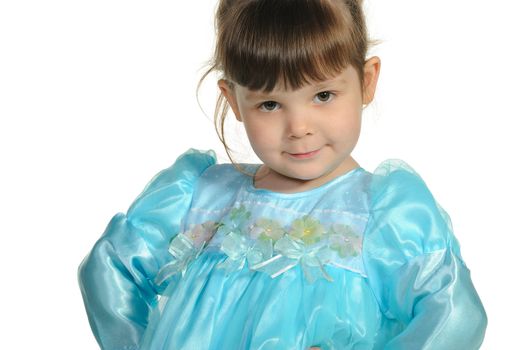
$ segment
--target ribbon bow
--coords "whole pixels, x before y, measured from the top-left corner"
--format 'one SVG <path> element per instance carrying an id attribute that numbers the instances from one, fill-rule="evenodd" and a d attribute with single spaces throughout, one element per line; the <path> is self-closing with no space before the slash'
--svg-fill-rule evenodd
<path id="1" fill-rule="evenodd" d="M 248 262 L 249 267 L 271 257 L 273 253 L 272 244 L 271 240 L 262 241 L 261 239 L 253 243 L 253 241 L 238 232 L 233 231 L 226 235 L 221 245 L 221 249 L 228 257 L 227 259 L 217 265 L 219 269 L 225 269 L 228 273 L 240 270 L 244 267 L 246 262 Z"/>
<path id="2" fill-rule="evenodd" d="M 323 265 L 330 260 L 330 249 L 326 246 L 318 246 L 307 248 L 302 240 L 296 239 L 286 234 L 274 244 L 274 250 L 280 253 L 274 257 L 252 266 L 252 269 L 264 271 L 269 274 L 274 278 L 278 276 L 297 265 L 300 264 L 308 282 L 312 283 L 317 280 L 320 276 L 333 283 L 333 279 L 325 270 Z"/>
<path id="3" fill-rule="evenodd" d="M 175 257 L 173 261 L 163 266 L 159 271 L 155 279 L 155 284 L 160 285 L 169 278 L 179 273 L 179 271 L 183 277 L 190 262 L 196 259 L 201 253 L 206 243 L 204 241 L 199 248 L 195 247 L 192 240 L 184 234 L 180 234 L 173 238 L 170 244 L 169 249 L 170 254 Z"/>

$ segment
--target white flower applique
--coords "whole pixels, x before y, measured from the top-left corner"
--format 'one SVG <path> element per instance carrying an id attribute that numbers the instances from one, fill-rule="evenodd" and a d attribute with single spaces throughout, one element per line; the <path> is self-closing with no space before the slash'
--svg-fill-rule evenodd
<path id="1" fill-rule="evenodd" d="M 276 220 L 263 217 L 251 220 L 252 214 L 242 205 L 231 210 L 229 214 L 220 222 L 209 221 L 194 226 L 189 230 L 172 238 L 169 249 L 175 260 L 162 267 L 155 281 L 160 284 L 173 275 L 179 273 L 184 274 L 189 264 L 199 256 L 209 240 L 213 237 L 216 232 L 223 237 L 220 249 L 228 257 L 216 266 L 228 274 L 241 270 L 246 264 L 251 270 L 264 272 L 274 278 L 284 273 L 295 266 L 300 265 L 309 284 L 322 277 L 332 283 L 333 279 L 323 267 L 330 262 L 334 251 L 341 258 L 353 258 L 361 255 L 362 245 L 361 236 L 354 231 L 351 226 L 343 224 L 333 224 L 326 228 L 317 218 L 307 215 L 295 219 L 287 228 Z"/>
<path id="2" fill-rule="evenodd" d="M 155 284 L 160 285 L 169 278 L 179 273 L 184 275 L 190 263 L 196 259 L 201 253 L 206 244 L 212 237 L 217 230 L 218 224 L 212 221 L 208 221 L 204 223 L 195 225 L 190 230 L 175 236 L 171 241 L 168 249 L 174 260 L 162 267 L 156 277 Z"/>
<path id="3" fill-rule="evenodd" d="M 242 206 L 234 210 L 232 214 L 220 228 L 226 235 L 220 249 L 229 257 L 217 266 L 229 272 L 242 269 L 247 262 L 251 270 L 264 272 L 274 278 L 299 264 L 301 267 L 309 284 L 320 278 L 333 281 L 332 277 L 327 273 L 324 267 L 331 259 L 332 251 L 336 251 L 340 257 L 356 257 L 361 250 L 361 241 L 359 236 L 353 232 L 350 226 L 337 224 L 328 229 L 317 219 L 307 215 L 293 221 L 287 229 L 278 221 L 266 218 L 259 218 L 251 223 L 249 219 L 251 214 Z M 323 240 L 324 236 L 329 238 Z"/>
<path id="4" fill-rule="evenodd" d="M 338 252 L 338 254 L 341 258 L 354 257 L 358 256 L 361 252 L 362 248 L 362 244 L 361 237 L 355 233 L 349 225 L 339 224 L 333 224 L 329 236 L 330 248 Z"/>

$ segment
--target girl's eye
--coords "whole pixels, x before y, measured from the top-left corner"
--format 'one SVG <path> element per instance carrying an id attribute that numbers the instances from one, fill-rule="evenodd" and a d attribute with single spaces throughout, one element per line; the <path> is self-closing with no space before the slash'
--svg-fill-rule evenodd
<path id="1" fill-rule="evenodd" d="M 266 101 L 261 104 L 260 103 L 259 109 L 264 112 L 269 112 L 273 111 L 277 109 L 279 105 L 277 102 L 273 101 Z"/>
<path id="2" fill-rule="evenodd" d="M 323 92 L 318 93 L 315 98 L 316 102 L 321 103 L 327 102 L 331 100 L 332 99 L 334 94 L 331 92 L 327 91 L 323 91 Z"/>

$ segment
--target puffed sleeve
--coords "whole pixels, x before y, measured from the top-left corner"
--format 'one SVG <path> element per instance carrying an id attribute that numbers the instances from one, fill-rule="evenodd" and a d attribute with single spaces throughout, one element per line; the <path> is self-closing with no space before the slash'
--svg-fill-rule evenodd
<path id="1" fill-rule="evenodd" d="M 396 320 L 402 324 L 402 331 L 385 345 L 385 350 L 478 349 L 483 341 L 487 320 L 484 309 L 471 280 L 470 273 L 461 257 L 458 243 L 453 234 L 450 218 L 435 200 L 422 179 L 405 162 L 398 160 L 387 160 L 380 165 L 371 177 L 370 188 L 370 213 L 363 244 L 363 257 L 369 284 L 372 288 L 383 312 L 388 318 Z"/>
<path id="2" fill-rule="evenodd" d="M 112 218 L 102 236 L 96 243 L 89 254 L 81 263 L 78 273 L 80 287 L 91 328 L 101 348 L 114 350 L 135 349 L 139 347 L 143 333 L 148 323 L 150 311 L 157 304 L 157 297 L 162 287 L 155 285 L 154 280 L 159 268 L 171 260 L 168 251 L 169 240 L 178 233 L 180 222 L 190 206 L 194 186 L 199 176 L 206 168 L 215 163 L 215 155 L 211 152 L 202 152 L 191 150 L 179 157 L 172 166 L 160 172 L 150 181 L 125 214 L 119 213 Z"/>

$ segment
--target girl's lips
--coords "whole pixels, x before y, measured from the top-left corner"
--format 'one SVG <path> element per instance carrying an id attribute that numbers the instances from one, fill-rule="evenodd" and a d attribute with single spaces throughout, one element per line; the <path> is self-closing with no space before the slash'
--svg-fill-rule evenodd
<path id="1" fill-rule="evenodd" d="M 320 149 L 313 151 L 305 153 L 288 153 L 290 156 L 296 159 L 307 159 L 311 158 L 315 156 L 319 153 Z"/>

